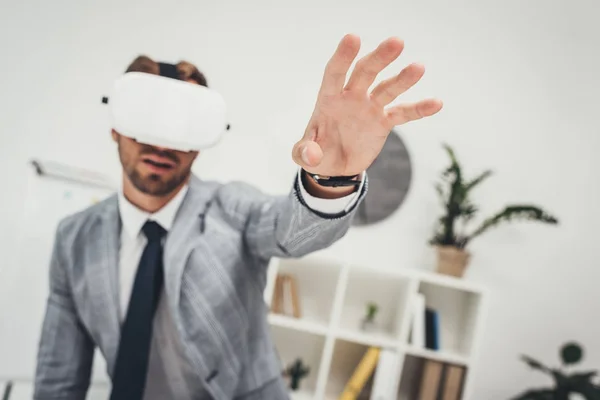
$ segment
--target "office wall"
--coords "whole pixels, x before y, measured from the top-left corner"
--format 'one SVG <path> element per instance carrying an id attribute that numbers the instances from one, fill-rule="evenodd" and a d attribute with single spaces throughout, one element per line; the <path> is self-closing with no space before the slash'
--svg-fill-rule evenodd
<path id="1" fill-rule="evenodd" d="M 447 160 L 439 145 L 443 140 L 455 146 L 468 174 L 490 167 L 497 172 L 477 193 L 476 200 L 484 213 L 491 213 L 508 202 L 523 201 L 541 204 L 561 218 L 560 228 L 520 224 L 501 227 L 473 243 L 474 256 L 468 278 L 490 285 L 492 296 L 474 398 L 504 399 L 526 387 L 546 382 L 516 361 L 523 351 L 552 363 L 559 343 L 575 338 L 588 346 L 587 366 L 600 368 L 600 322 L 590 313 L 599 302 L 596 236 L 600 221 L 598 180 L 600 140 L 597 121 L 600 30 L 593 17 L 599 11 L 594 1 L 488 1 L 470 2 L 331 1 L 277 2 L 211 2 L 109 1 L 91 3 L 59 1 L 4 4 L 0 18 L 0 48 L 4 49 L 0 71 L 0 176 L 3 182 L 0 245 L 4 260 L 11 260 L 20 209 L 25 191 L 26 162 L 31 156 L 53 159 L 106 172 L 117 179 L 118 163 L 100 98 L 134 56 L 144 53 L 161 60 L 174 61 L 184 58 L 198 64 L 209 78 L 209 84 L 222 92 L 229 101 L 232 129 L 219 147 L 202 154 L 194 170 L 205 178 L 246 180 L 273 194 L 287 191 L 295 168 L 289 157 L 292 144 L 301 136 L 312 108 L 325 63 L 344 33 L 353 31 L 363 37 L 363 55 L 387 36 L 398 35 L 407 41 L 404 55 L 381 77 L 388 77 L 411 61 L 422 61 L 428 68 L 424 80 L 403 99 L 409 101 L 425 96 L 438 96 L 446 102 L 443 112 L 434 118 L 400 128 L 414 161 L 415 180 L 403 209 L 374 227 L 355 229 L 332 250 L 351 249 L 354 260 L 377 267 L 430 268 L 433 257 L 426 244 L 438 209 L 432 183 Z"/>

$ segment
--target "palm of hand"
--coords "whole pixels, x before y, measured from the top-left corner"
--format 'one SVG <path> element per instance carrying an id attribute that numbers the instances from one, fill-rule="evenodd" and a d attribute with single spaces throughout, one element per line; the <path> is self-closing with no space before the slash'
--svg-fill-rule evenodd
<path id="1" fill-rule="evenodd" d="M 378 73 L 398 57 L 403 49 L 403 42 L 394 38 L 386 40 L 375 50 L 357 62 L 354 71 L 345 85 L 348 70 L 359 50 L 360 42 L 356 36 L 346 35 L 327 65 L 313 114 L 308 124 L 303 138 L 294 146 L 293 155 L 294 161 L 307 171 L 329 176 L 352 175 L 365 171 L 379 154 L 392 128 L 397 125 L 435 114 L 442 108 L 441 101 L 434 99 L 423 100 L 416 103 L 387 107 L 393 100 L 412 86 L 423 76 L 424 68 L 417 64 L 410 65 L 393 78 L 383 81 L 370 92 L 369 88 L 373 83 Z"/>

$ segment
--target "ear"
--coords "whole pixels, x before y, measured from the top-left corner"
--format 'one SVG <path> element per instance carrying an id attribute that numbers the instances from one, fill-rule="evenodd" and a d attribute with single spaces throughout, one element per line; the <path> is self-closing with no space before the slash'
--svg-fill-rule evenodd
<path id="1" fill-rule="evenodd" d="M 192 152 L 193 156 L 193 161 L 195 161 L 199 154 L 199 151 L 194 151 Z"/>
<path id="2" fill-rule="evenodd" d="M 119 136 L 120 136 L 113 128 L 111 131 L 111 134 L 113 141 L 118 142 Z"/>

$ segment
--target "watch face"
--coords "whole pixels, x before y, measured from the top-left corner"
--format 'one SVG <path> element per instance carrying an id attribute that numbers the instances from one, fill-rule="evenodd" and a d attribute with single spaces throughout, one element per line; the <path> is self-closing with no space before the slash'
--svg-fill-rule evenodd
<path id="1" fill-rule="evenodd" d="M 367 171 L 368 179 L 368 191 L 366 197 L 359 206 L 357 213 L 353 221 L 353 225 L 368 225 L 384 220 L 396 211 L 404 201 L 410 186 L 412 175 L 411 160 L 403 141 L 396 130 L 391 131 L 381 152 Z"/>

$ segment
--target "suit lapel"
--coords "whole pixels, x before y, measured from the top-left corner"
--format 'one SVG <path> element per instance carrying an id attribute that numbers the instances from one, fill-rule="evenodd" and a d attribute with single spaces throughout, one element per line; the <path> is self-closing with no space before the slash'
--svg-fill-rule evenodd
<path id="1" fill-rule="evenodd" d="M 176 311 L 180 300 L 181 290 L 181 282 L 187 259 L 197 240 L 201 239 L 201 232 L 204 221 L 204 215 L 217 188 L 217 184 L 204 182 L 192 175 L 189 185 L 189 189 L 175 218 L 173 226 L 169 233 L 165 246 L 165 286 L 173 311 Z"/>
<path id="2" fill-rule="evenodd" d="M 92 235 L 92 241 L 97 247 L 95 254 L 99 257 L 90 264 L 94 267 L 88 273 L 88 290 L 90 294 L 90 298 L 95 306 L 94 311 L 102 325 L 103 346 L 109 370 L 112 371 L 117 353 L 120 334 L 118 274 L 119 262 L 120 219 L 118 211 L 118 200 L 116 195 L 107 201 L 105 210 L 102 214 L 100 226 Z"/>
<path id="3" fill-rule="evenodd" d="M 217 333 L 211 325 L 209 316 L 204 314 L 211 307 L 204 295 L 203 285 L 212 284 L 202 279 L 203 272 L 198 270 L 202 265 L 188 265 L 189 257 L 193 249 L 201 245 L 204 239 L 203 230 L 205 215 L 209 210 L 211 202 L 218 186 L 213 183 L 202 182 L 197 178 L 193 177 L 190 182 L 189 190 L 177 214 L 172 228 L 169 232 L 165 248 L 165 288 L 172 317 L 183 343 L 185 351 L 198 378 L 203 381 L 215 374 L 215 368 L 219 355 L 217 351 L 218 345 Z M 196 275 L 194 283 L 201 288 L 191 293 L 181 285 L 190 272 L 185 268 L 193 268 Z M 185 307 L 181 306 L 182 296 L 190 296 L 185 299 L 194 304 L 195 315 L 189 315 L 189 311 L 184 311 Z M 197 334 L 198 331 L 204 332 L 203 341 L 196 337 L 193 341 L 189 341 L 191 335 Z M 214 397 L 213 389 L 206 387 L 207 391 Z"/>

